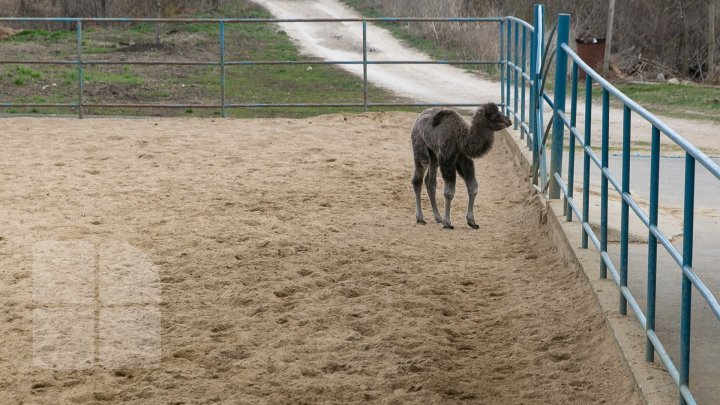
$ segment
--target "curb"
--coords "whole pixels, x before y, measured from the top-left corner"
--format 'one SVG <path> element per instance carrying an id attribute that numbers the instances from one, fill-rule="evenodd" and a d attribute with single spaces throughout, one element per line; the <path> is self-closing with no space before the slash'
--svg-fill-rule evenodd
<path id="1" fill-rule="evenodd" d="M 599 271 L 600 255 L 594 248 L 584 249 L 580 248 L 581 228 L 577 222 L 566 222 L 563 210 L 563 200 L 548 200 L 541 196 L 537 200 L 546 214 L 551 236 L 555 245 L 569 267 L 573 267 L 582 274 L 591 287 L 595 298 L 601 310 L 621 355 L 623 362 L 633 376 L 636 388 L 645 404 L 678 404 L 678 395 L 677 388 L 662 364 L 658 361 L 651 363 L 645 362 L 645 336 L 644 331 L 631 310 L 626 317 L 618 314 L 619 298 L 619 290 L 612 279 L 600 279 L 598 275 Z M 508 129 L 501 133 L 505 145 L 525 173 L 529 175 L 531 168 L 532 155 L 525 146 L 525 140 L 520 140 L 518 131 Z"/>

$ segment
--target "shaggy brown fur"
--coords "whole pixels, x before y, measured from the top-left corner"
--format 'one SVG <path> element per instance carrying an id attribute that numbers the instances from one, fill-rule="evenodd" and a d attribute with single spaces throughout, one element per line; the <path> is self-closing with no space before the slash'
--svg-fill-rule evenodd
<path id="1" fill-rule="evenodd" d="M 468 188 L 469 199 L 466 219 L 469 226 L 475 229 L 479 228 L 474 219 L 473 206 L 478 189 L 473 160 L 486 154 L 493 145 L 494 138 L 493 133 L 508 127 L 513 123 L 499 111 L 496 104 L 488 103 L 477 108 L 469 125 L 456 111 L 445 108 L 431 108 L 421 113 L 412 129 L 411 136 L 415 166 L 415 171 L 412 181 L 416 199 L 416 216 L 418 224 L 426 224 L 422 214 L 420 196 L 424 177 L 435 221 L 443 224 L 445 228 L 453 229 L 449 215 L 451 203 L 455 193 L 456 171 L 464 180 Z M 438 166 L 445 182 L 445 218 L 440 217 L 435 198 L 437 170 Z"/>

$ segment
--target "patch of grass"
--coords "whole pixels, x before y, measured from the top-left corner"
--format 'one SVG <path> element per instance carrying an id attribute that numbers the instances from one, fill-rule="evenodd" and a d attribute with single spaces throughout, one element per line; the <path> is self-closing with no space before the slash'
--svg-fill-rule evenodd
<path id="1" fill-rule="evenodd" d="M 99 83 L 103 83 L 121 85 L 126 85 L 130 86 L 143 84 L 145 80 L 144 78 L 134 73 L 129 65 L 123 65 L 122 72 L 115 72 L 100 68 L 92 68 L 84 70 L 83 75 L 83 80 L 85 84 Z M 64 82 L 69 85 L 77 82 L 78 78 L 78 71 L 75 69 L 70 69 L 65 71 L 64 78 Z"/>
<path id="2" fill-rule="evenodd" d="M 703 114 L 711 115 L 717 118 L 720 111 L 720 87 L 689 85 L 678 85 L 666 84 L 650 85 L 628 84 L 621 84 L 616 86 L 624 93 L 634 100 L 642 104 L 657 106 L 669 111 L 675 111 L 681 114 L 684 113 L 678 109 L 686 109 L 691 112 Z"/>
<path id="3" fill-rule="evenodd" d="M 11 71 L 7 73 L 7 77 L 11 78 L 15 77 L 13 83 L 17 86 L 22 86 L 30 82 L 34 82 L 42 78 L 42 72 L 35 70 L 23 65 L 21 65 L 16 67 L 14 75 Z"/>
<path id="4" fill-rule="evenodd" d="M 651 84 L 613 83 L 617 88 L 626 95 L 653 113 L 672 117 L 715 121 L 720 123 L 720 87 L 693 85 Z M 602 100 L 602 90 L 597 87 L 593 87 L 593 100 L 598 101 Z M 584 86 L 578 88 L 578 98 L 584 98 Z M 611 103 L 618 106 L 621 104 L 611 95 Z"/>
<path id="5" fill-rule="evenodd" d="M 137 23 L 130 28 L 131 33 L 132 32 L 143 33 L 154 33 L 155 29 L 155 28 L 154 24 L 150 23 L 143 22 L 141 23 Z"/>
<path id="6" fill-rule="evenodd" d="M 26 66 L 21 65 L 17 67 L 17 71 L 20 76 L 27 76 L 33 79 L 39 79 L 43 76 L 40 72 Z"/>
<path id="7" fill-rule="evenodd" d="M 132 73 L 91 73 L 86 76 L 86 80 L 88 83 L 99 82 L 122 85 L 138 85 L 144 83 L 144 79 Z"/>
<path id="8" fill-rule="evenodd" d="M 113 47 L 95 47 L 89 46 L 91 47 L 87 47 L 83 48 L 83 54 L 89 55 L 90 54 L 103 54 L 115 52 L 117 51 L 117 48 Z"/>
<path id="9" fill-rule="evenodd" d="M 24 30 L 13 36 L 0 40 L 0 42 L 47 42 L 51 43 L 64 41 L 75 36 L 75 31 L 63 30 L 50 31 L 39 29 L 35 30 Z"/>

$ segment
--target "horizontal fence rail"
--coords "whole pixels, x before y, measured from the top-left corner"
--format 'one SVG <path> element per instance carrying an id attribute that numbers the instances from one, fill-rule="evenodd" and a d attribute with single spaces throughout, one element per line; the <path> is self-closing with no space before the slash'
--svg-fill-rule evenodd
<path id="1" fill-rule="evenodd" d="M 423 107 L 436 106 L 459 107 L 473 107 L 479 105 L 480 101 L 467 100 L 466 102 L 450 103 L 371 102 L 368 98 L 368 66 L 378 65 L 502 65 L 502 60 L 373 60 L 368 58 L 367 24 L 381 22 L 443 22 L 466 23 L 493 23 L 504 24 L 507 18 L 424 18 L 406 17 L 346 18 L 289 19 L 263 18 L 42 18 L 0 17 L 0 22 L 25 23 L 71 23 L 75 25 L 77 48 L 77 56 L 75 60 L 33 60 L 21 59 L 15 60 L 1 59 L 0 65 L 12 64 L 33 65 L 65 65 L 77 67 L 77 82 L 78 94 L 76 102 L 66 103 L 18 103 L 7 101 L 0 102 L 1 108 L 65 108 L 76 109 L 80 118 L 84 116 L 85 108 L 143 108 L 152 109 L 159 108 L 182 109 L 218 109 L 225 118 L 227 109 L 246 108 L 363 108 L 367 111 L 369 107 Z M 363 65 L 362 101 L 345 103 L 229 103 L 226 99 L 227 78 L 225 69 L 229 66 L 266 66 L 269 65 Z M 113 66 L 116 65 L 151 65 L 220 67 L 220 93 L 217 103 L 198 104 L 174 103 L 122 103 L 118 104 L 96 103 L 88 103 L 84 101 L 84 72 L 86 66 Z M 83 23 L 194 23 L 217 24 L 219 37 L 217 61 L 117 61 L 90 59 L 84 58 L 82 41 L 83 37 Z M 362 60 L 226 60 L 225 55 L 226 42 L 225 35 L 225 24 L 318 23 L 362 23 Z"/>
<path id="2" fill-rule="evenodd" d="M 534 34 L 531 39 L 531 68 L 528 77 L 524 68 L 526 55 L 525 34 L 529 24 L 512 18 L 503 19 L 508 26 L 503 36 L 501 23 L 501 72 L 505 72 L 502 91 L 507 113 L 520 120 L 521 137 L 528 135 L 528 146 L 533 152 L 533 167 L 543 172 L 547 169 L 537 161 L 545 154 L 544 136 L 548 134 L 536 120 L 542 120 L 542 103 L 548 104 L 552 111 L 552 150 L 549 174 L 549 198 L 558 198 L 562 193 L 566 204 L 566 220 L 571 221 L 574 214 L 582 226 L 582 248 L 588 248 L 589 242 L 600 252 L 600 278 L 606 278 L 608 273 L 619 289 L 619 314 L 626 315 L 628 305 L 636 316 L 646 335 L 646 361 L 653 362 L 656 353 L 677 386 L 681 405 L 697 403 L 689 386 L 690 360 L 691 299 L 693 286 L 719 321 L 720 303 L 693 268 L 693 227 L 695 212 L 695 170 L 698 163 L 720 182 L 720 166 L 661 120 L 621 92 L 582 60 L 569 46 L 570 15 L 560 14 L 558 19 L 554 61 L 555 65 L 555 84 L 552 98 L 538 84 L 545 80 L 534 73 L 550 61 L 542 52 L 544 37 L 542 26 L 543 6 L 535 6 Z M 684 195 L 682 252 L 675 247 L 659 226 L 660 146 L 661 136 L 665 136 L 683 151 L 685 162 L 685 178 Z M 679 268 L 681 277 L 679 360 L 674 362 L 656 332 L 656 302 L 659 294 L 669 294 L 656 288 L 658 244 L 663 247 Z M 630 166 L 632 131 L 631 120 L 633 112 L 652 126 L 649 213 L 643 210 L 630 192 Z M 632 212 L 647 229 L 647 290 L 644 313 L 627 285 L 629 269 L 629 219 Z M 622 105 L 622 173 L 619 180 L 609 167 L 609 114 L 611 97 Z M 620 262 L 615 263 L 608 252 L 608 198 L 610 193 L 617 193 L 621 199 Z M 590 172 L 591 164 L 601 171 L 599 236 L 589 223 Z M 599 85 L 602 96 L 601 140 L 598 146 L 592 138 L 593 84 Z M 581 148 L 583 158 L 582 201 L 576 201 L 573 191 L 575 187 L 574 171 L 576 144 Z M 527 123 L 522 109 L 518 115 L 517 103 L 526 101 L 515 90 L 519 85 L 524 92 L 528 81 L 530 92 L 530 106 L 534 112 Z M 579 72 L 584 72 L 585 110 L 577 111 Z M 568 161 L 567 179 L 563 179 L 562 164 L 566 154 Z M 569 76 L 570 112 L 566 112 L 566 92 Z M 576 128 L 578 113 L 584 116 L 584 128 Z M 563 148 L 565 130 L 569 133 L 568 150 Z M 524 34 L 519 46 L 515 32 L 519 29 Z M 544 192 L 546 184 L 542 182 L 535 187 Z M 595 152 L 599 145 L 600 156 Z"/>

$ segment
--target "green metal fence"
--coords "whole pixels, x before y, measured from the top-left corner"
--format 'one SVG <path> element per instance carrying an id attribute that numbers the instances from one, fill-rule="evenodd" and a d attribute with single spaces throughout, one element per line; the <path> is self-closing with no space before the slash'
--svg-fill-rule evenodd
<path id="1" fill-rule="evenodd" d="M 75 26 L 77 46 L 76 60 L 0 60 L 0 64 L 55 65 L 66 65 L 77 66 L 77 102 L 60 104 L 28 103 L 19 103 L 8 100 L 0 100 L 0 107 L 66 108 L 76 110 L 79 117 L 82 118 L 86 108 L 134 108 L 217 109 L 224 118 L 228 109 L 247 108 L 264 108 L 279 107 L 283 108 L 306 107 L 328 108 L 332 107 L 359 108 L 399 106 L 421 107 L 430 106 L 470 107 L 481 105 L 481 100 L 466 100 L 456 103 L 410 103 L 371 101 L 368 97 L 368 68 L 374 65 L 397 64 L 434 65 L 500 65 L 500 60 L 375 60 L 368 58 L 367 29 L 368 23 L 379 22 L 443 22 L 466 23 L 491 23 L 504 24 L 502 18 L 393 18 L 389 17 L 373 18 L 283 19 L 236 18 L 213 19 L 209 18 L 195 19 L 141 18 L 40 18 L 0 17 L 0 22 L 21 23 L 67 23 Z M 226 66 L 296 65 L 363 65 L 362 99 L 355 102 L 343 103 L 228 103 L 226 98 Z M 86 67 L 98 65 L 162 65 L 207 66 L 220 67 L 218 81 L 220 89 L 216 103 L 196 104 L 125 103 L 121 104 L 95 103 L 87 103 L 84 99 L 84 72 Z M 323 23 L 347 22 L 360 24 L 362 28 L 362 59 L 354 60 L 302 60 L 298 61 L 280 60 L 226 60 L 226 43 L 225 29 L 227 24 Z M 217 25 L 219 40 L 217 46 L 218 54 L 215 61 L 111 61 L 85 58 L 83 52 L 84 23 L 103 24 L 134 23 L 178 23 L 183 24 L 200 23 Z"/>

